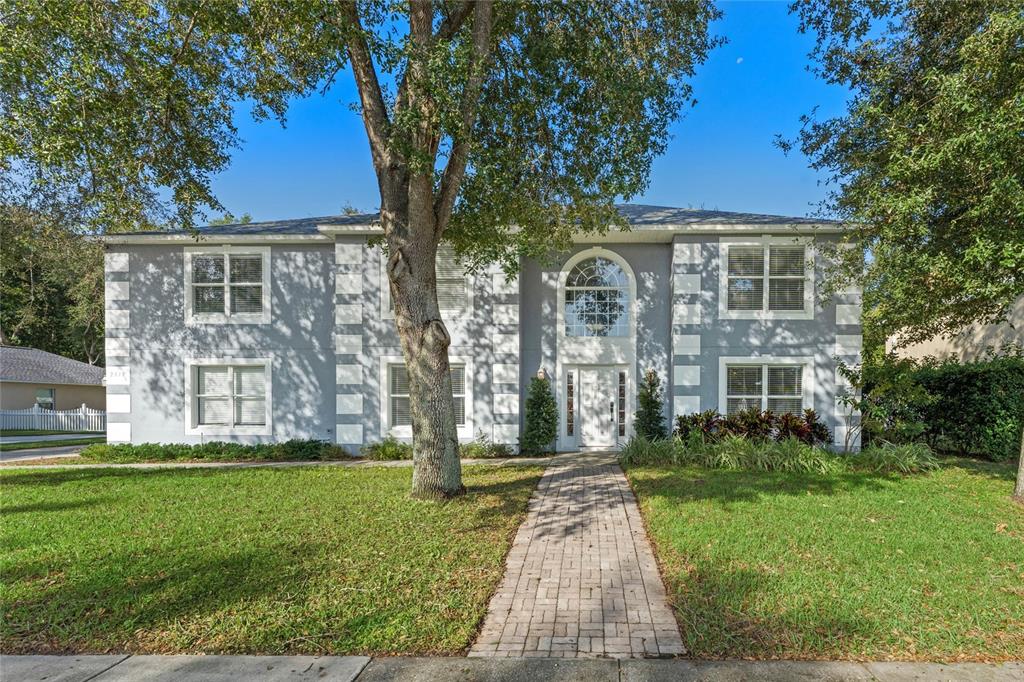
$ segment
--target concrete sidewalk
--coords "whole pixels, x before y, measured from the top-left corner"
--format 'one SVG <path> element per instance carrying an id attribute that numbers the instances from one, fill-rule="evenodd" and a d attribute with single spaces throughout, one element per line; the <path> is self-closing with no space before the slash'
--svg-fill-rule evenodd
<path id="1" fill-rule="evenodd" d="M 100 438 L 106 435 L 101 432 L 74 432 L 60 434 L 38 435 L 4 436 L 0 436 L 0 444 L 10 444 L 55 441 L 89 438 Z"/>
<path id="2" fill-rule="evenodd" d="M 838 682 L 869 680 L 900 682 L 914 681 L 1000 682 L 1024 679 L 1024 662 L 996 664 L 966 663 L 949 664 L 929 663 L 781 661 L 692 661 L 681 659 L 550 659 L 536 658 L 502 659 L 444 657 L 425 658 L 405 657 L 371 658 L 358 656 L 171 656 L 85 655 L 81 656 L 0 656 L 0 678 L 7 682 L 113 682 L 117 681 L 202 682 L 224 682 L 240 680 L 351 682 L 401 681 L 444 682 L 454 681 L 509 682 L 540 680 L 567 680 L 583 682 L 640 682 L 753 680 L 769 682 L 799 680 L 826 680 Z"/>

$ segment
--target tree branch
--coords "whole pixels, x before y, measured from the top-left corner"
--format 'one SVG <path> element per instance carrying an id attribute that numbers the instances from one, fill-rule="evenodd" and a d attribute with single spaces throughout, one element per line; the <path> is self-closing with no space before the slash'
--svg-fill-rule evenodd
<path id="1" fill-rule="evenodd" d="M 386 168 L 389 156 L 388 149 L 388 138 L 390 123 L 376 71 L 358 14 L 358 10 L 355 2 L 345 2 L 341 3 L 343 17 L 350 27 L 347 38 L 347 49 L 361 101 L 364 123 L 370 143 L 371 151 L 375 168 L 379 175 Z"/>
<path id="2" fill-rule="evenodd" d="M 454 13 L 447 15 L 440 25 L 435 38 L 437 42 L 451 40 L 458 32 L 471 12 L 476 3 L 471 0 L 467 0 L 460 3 Z"/>
<path id="3" fill-rule="evenodd" d="M 489 58 L 493 15 L 493 6 L 491 2 L 477 2 L 474 9 L 471 56 L 468 76 L 460 105 L 461 115 L 460 128 L 453 137 L 452 149 L 443 173 L 434 209 L 436 229 L 439 237 L 448 224 L 460 186 L 464 176 L 470 150 L 473 125 L 477 114 L 479 98 L 486 72 L 486 64 Z"/>

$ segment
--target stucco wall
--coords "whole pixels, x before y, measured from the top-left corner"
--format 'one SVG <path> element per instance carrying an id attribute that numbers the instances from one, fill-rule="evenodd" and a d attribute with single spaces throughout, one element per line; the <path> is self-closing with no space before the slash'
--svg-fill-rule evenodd
<path id="1" fill-rule="evenodd" d="M 107 341 L 108 437 L 116 440 L 125 435 L 133 442 L 200 442 L 204 437 L 185 434 L 185 358 L 272 358 L 272 436 L 219 436 L 205 440 L 234 440 L 247 442 L 309 438 L 334 440 L 333 396 L 335 389 L 334 362 L 331 334 L 333 327 L 333 257 L 331 244 L 310 245 L 275 245 L 271 251 L 271 323 L 267 325 L 234 324 L 186 326 L 184 312 L 184 252 L 181 246 L 127 246 L 116 249 L 128 259 L 108 257 L 107 282 L 128 282 L 128 288 L 113 299 L 108 288 Z M 129 412 L 115 412 L 111 395 L 130 395 Z M 111 311 L 127 311 L 127 327 L 111 326 Z M 113 345 L 111 339 L 127 340 L 127 344 Z M 130 431 L 116 424 L 130 424 Z"/>
<path id="2" fill-rule="evenodd" d="M 958 333 L 948 336 L 938 336 L 924 342 L 913 344 L 903 348 L 896 348 L 897 337 L 888 339 L 886 345 L 887 351 L 895 352 L 899 357 L 920 359 L 929 356 L 942 359 L 951 358 L 964 362 L 976 360 L 984 357 L 990 349 L 996 353 L 1004 352 L 1014 345 L 1019 346 L 1024 345 L 1024 295 L 1015 302 L 1011 309 L 1006 322 L 994 325 L 972 325 Z"/>
<path id="3" fill-rule="evenodd" d="M 17 410 L 31 408 L 36 402 L 36 391 L 40 389 L 55 389 L 55 410 L 66 410 L 79 409 L 84 403 L 88 408 L 101 410 L 105 409 L 105 390 L 103 386 L 95 386 L 60 384 L 41 384 L 14 382 L 0 382 L 0 409 L 9 410 Z"/>
<path id="4" fill-rule="evenodd" d="M 134 442 L 198 442 L 204 437 L 186 434 L 185 360 L 189 358 L 272 358 L 272 434 L 255 436 L 216 436 L 217 440 L 260 441 L 311 438 L 337 441 L 355 452 L 362 443 L 377 441 L 386 434 L 382 418 L 386 376 L 380 358 L 402 356 L 396 329 L 382 295 L 386 282 L 379 248 L 367 246 L 365 237 L 350 236 L 308 245 L 276 244 L 271 248 L 271 323 L 267 324 L 186 325 L 184 310 L 184 251 L 181 245 L 112 246 L 107 258 L 107 398 L 109 438 Z M 674 243 L 612 243 L 600 245 L 625 261 L 636 279 L 635 356 L 630 359 L 629 410 L 634 411 L 637 376 L 650 367 L 659 373 L 666 388 L 665 416 L 713 408 L 725 411 L 719 396 L 720 357 L 811 357 L 809 380 L 814 384 L 813 404 L 842 442 L 845 423 L 835 404 L 837 354 L 853 365 L 860 359 L 859 292 L 844 292 L 825 305 L 816 302 L 813 320 L 732 320 L 719 317 L 719 236 L 676 236 Z M 466 362 L 472 396 L 467 407 L 469 424 L 460 435 L 463 441 L 479 436 L 514 445 L 519 436 L 528 380 L 541 368 L 553 377 L 560 406 L 564 388 L 559 380 L 558 289 L 563 265 L 590 245 L 581 245 L 546 265 L 527 260 L 518 279 L 510 282 L 493 268 L 472 275 L 470 314 L 446 320 L 452 339 L 449 354 Z"/>

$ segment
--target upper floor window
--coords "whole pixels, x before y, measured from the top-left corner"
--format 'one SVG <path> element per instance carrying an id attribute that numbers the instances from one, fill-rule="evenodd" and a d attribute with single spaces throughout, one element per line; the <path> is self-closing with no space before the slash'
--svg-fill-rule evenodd
<path id="1" fill-rule="evenodd" d="M 565 291 L 565 335 L 576 337 L 623 337 L 629 335 L 629 306 L 630 300 L 628 276 L 619 264 L 607 258 L 593 257 L 582 261 L 574 266 L 567 276 Z"/>
<path id="2" fill-rule="evenodd" d="M 443 317 L 451 319 L 464 316 L 470 311 L 472 298 L 470 291 L 469 278 L 456 256 L 453 248 L 450 244 L 442 243 L 438 247 L 435 263 L 437 301 Z M 382 254 L 382 291 L 386 302 L 384 308 L 389 318 L 394 316 L 394 303 L 390 296 L 390 289 L 386 272 L 386 255 Z"/>
<path id="3" fill-rule="evenodd" d="M 270 287 L 269 282 L 270 252 L 268 247 L 252 247 L 238 250 L 214 247 L 210 248 L 201 247 L 185 250 L 186 317 L 190 323 L 268 323 L 270 319 Z"/>
<path id="4" fill-rule="evenodd" d="M 723 299 L 720 311 L 723 317 L 804 317 L 810 315 L 812 302 L 809 275 L 807 245 L 793 244 L 791 239 L 777 243 L 745 244 L 723 244 Z"/>

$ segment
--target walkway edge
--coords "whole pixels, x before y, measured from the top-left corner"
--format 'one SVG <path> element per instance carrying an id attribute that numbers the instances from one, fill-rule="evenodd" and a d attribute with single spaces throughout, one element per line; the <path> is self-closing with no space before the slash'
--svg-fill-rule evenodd
<path id="1" fill-rule="evenodd" d="M 116 680 L 195 682 L 222 682 L 255 679 L 278 681 L 370 682 L 395 679 L 446 682 L 455 680 L 508 681 L 537 679 L 642 682 L 717 680 L 737 679 L 776 682 L 795 680 L 827 679 L 838 682 L 872 680 L 903 682 L 910 680 L 949 680 L 955 682 L 1008 682 L 1024 679 L 1024 661 L 987 663 L 799 661 L 755 661 L 737 660 L 703 661 L 684 659 L 583 659 L 420 657 L 308 656 L 134 656 L 121 654 L 72 656 L 0 655 L 0 674 L 6 679 L 30 682 L 59 679 L 68 682 L 108 682 Z"/>

